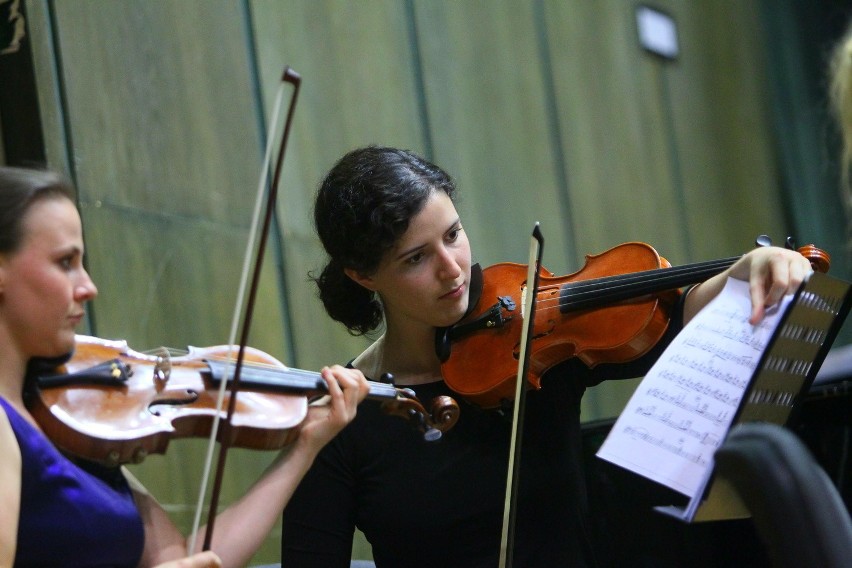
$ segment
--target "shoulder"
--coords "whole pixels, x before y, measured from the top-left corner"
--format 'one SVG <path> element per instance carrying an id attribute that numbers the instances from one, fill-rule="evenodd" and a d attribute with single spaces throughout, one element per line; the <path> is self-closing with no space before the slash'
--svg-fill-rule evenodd
<path id="1" fill-rule="evenodd" d="M 4 460 L 11 458 L 17 459 L 18 465 L 20 465 L 20 448 L 15 434 L 5 408 L 3 405 L 0 405 L 0 455 L 4 456 Z"/>
<path id="2" fill-rule="evenodd" d="M 18 443 L 4 407 L 0 404 L 0 454 L 3 458 L 0 462 L 0 565 L 11 565 L 14 557 L 17 538 L 17 526 L 20 507 L 21 483 L 21 455 Z"/>
<path id="3" fill-rule="evenodd" d="M 380 345 L 382 342 L 382 337 L 373 342 L 363 351 L 349 362 L 346 366 L 361 370 L 368 379 L 377 380 L 376 371 L 380 357 Z"/>

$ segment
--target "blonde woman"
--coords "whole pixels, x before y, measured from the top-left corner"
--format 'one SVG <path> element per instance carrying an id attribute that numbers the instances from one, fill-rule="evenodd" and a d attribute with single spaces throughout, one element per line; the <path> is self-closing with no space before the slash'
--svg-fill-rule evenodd
<path id="1" fill-rule="evenodd" d="M 852 255 L 852 26 L 850 26 L 844 37 L 835 49 L 830 68 L 830 75 L 831 83 L 830 87 L 831 109 L 840 130 L 842 145 L 840 157 L 841 169 L 841 179 L 843 191 L 843 201 L 847 215 L 847 249 Z"/>

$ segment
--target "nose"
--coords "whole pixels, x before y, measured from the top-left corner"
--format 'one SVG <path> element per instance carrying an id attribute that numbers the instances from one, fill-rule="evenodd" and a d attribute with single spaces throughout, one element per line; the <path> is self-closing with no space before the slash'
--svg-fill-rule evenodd
<path id="1" fill-rule="evenodd" d="M 97 288 L 90 276 L 83 268 L 80 280 L 75 286 L 74 290 L 75 300 L 81 302 L 92 300 L 97 296 L 98 292 Z"/>
<path id="2" fill-rule="evenodd" d="M 442 279 L 453 280 L 459 277 L 462 273 L 462 269 L 454 254 L 450 250 L 445 247 L 441 247 L 438 254 L 439 262 L 439 274 Z"/>

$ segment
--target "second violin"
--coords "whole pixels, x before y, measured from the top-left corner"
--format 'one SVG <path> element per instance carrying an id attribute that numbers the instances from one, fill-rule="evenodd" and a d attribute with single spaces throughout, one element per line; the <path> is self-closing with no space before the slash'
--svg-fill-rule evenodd
<path id="1" fill-rule="evenodd" d="M 71 454 L 110 466 L 140 462 L 150 453 L 164 453 L 172 438 L 208 437 L 216 411 L 216 394 L 221 380 L 230 378 L 234 364 L 229 346 L 190 348 L 189 354 L 173 357 L 166 350 L 153 354 L 145 354 L 129 348 L 126 342 L 77 335 L 75 350 L 70 360 L 59 368 L 36 375 L 27 394 L 27 404 L 42 428 L 58 447 Z M 271 356 L 257 349 L 247 348 L 235 410 L 230 426 L 219 430 L 220 441 L 236 447 L 270 450 L 286 447 L 295 437 L 311 400 L 325 393 L 325 384 L 319 373 L 288 368 Z M 397 389 L 391 384 L 371 382 L 368 397 L 381 402 L 384 412 L 411 420 L 427 440 L 435 439 L 454 425 L 459 415 L 458 404 L 449 396 L 434 399 L 428 412 L 410 389 Z"/>

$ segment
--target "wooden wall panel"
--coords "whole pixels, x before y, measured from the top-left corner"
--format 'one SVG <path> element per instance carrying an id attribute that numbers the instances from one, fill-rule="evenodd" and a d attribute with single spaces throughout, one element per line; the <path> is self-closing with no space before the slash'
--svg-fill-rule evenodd
<path id="1" fill-rule="evenodd" d="M 535 222 L 540 222 L 545 239 L 545 265 L 553 271 L 563 271 L 572 248 L 559 179 L 559 168 L 551 142 L 544 66 L 540 58 L 534 4 L 509 1 L 476 2 L 415 3 L 417 29 L 423 60 L 424 84 L 436 161 L 455 177 L 460 190 L 459 210 L 476 259 L 485 266 L 504 261 L 527 263 L 530 233 Z"/>
<path id="2" fill-rule="evenodd" d="M 644 54 L 638 45 L 632 4 L 621 1 L 600 2 L 549 2 L 545 3 L 549 53 L 552 63 L 559 124 L 563 139 L 571 208 L 568 214 L 577 234 L 578 250 L 581 254 L 600 252 L 622 242 L 639 240 L 650 243 L 667 256 L 677 251 L 682 228 L 666 130 L 663 102 L 659 97 L 657 62 Z"/>
<path id="3" fill-rule="evenodd" d="M 67 175 L 70 171 L 68 160 L 68 149 L 64 135 L 63 110 L 59 97 L 62 91 L 59 81 L 59 72 L 58 55 L 55 50 L 51 33 L 50 10 L 47 2 L 29 0 L 25 5 L 27 25 L 34 64 L 34 73 L 36 81 L 39 111 L 42 126 L 46 160 L 50 167 Z"/>
<path id="4" fill-rule="evenodd" d="M 93 302 L 95 333 L 105 337 L 127 339 L 131 346 L 142 351 L 162 345 L 179 348 L 227 343 L 260 167 L 259 103 L 251 70 L 245 15 L 239 3 L 206 0 L 186 2 L 55 2 L 54 9 L 67 142 L 78 187 L 91 274 L 100 288 L 101 297 Z M 131 469 L 171 512 L 181 528 L 188 531 L 196 499 L 206 444 L 196 441 L 174 441 L 166 457 L 154 456 Z M 285 350 L 282 300 L 273 257 L 267 259 L 251 344 L 281 357 Z M 230 468 L 232 480 L 223 497 L 223 506 L 258 476 L 275 454 L 250 452 Z M 269 550 L 269 558 L 277 558 L 277 550 Z"/>
<path id="5" fill-rule="evenodd" d="M 84 5 L 57 3 L 59 50 L 62 56 L 68 131 L 87 239 L 111 248 L 89 259 L 92 273 L 101 284 L 102 295 L 111 298 L 128 290 L 138 291 L 151 311 L 167 305 L 173 312 L 167 339 L 197 342 L 198 330 L 226 341 L 238 282 L 260 162 L 259 136 L 250 74 L 246 69 L 246 38 L 239 33 L 240 12 L 233 3 L 223 2 L 211 11 L 207 2 L 119 4 L 93 1 Z M 99 308 L 97 299 L 94 308 L 106 331 L 127 317 L 124 313 Z M 274 285 L 265 297 L 274 314 L 277 297 Z M 277 333 L 281 344 L 281 324 L 265 330 L 266 335 Z M 212 29 L 229 31 L 212 37 L 207 31 Z M 110 258 L 128 251 L 138 253 L 128 257 Z M 214 63 L 230 53 L 228 63 Z"/>
<path id="6" fill-rule="evenodd" d="M 747 2 L 726 1 L 706 3 L 699 11 L 672 1 L 671 12 L 678 22 L 683 56 L 668 71 L 673 123 L 683 184 L 687 217 L 684 227 L 692 244 L 691 257 L 699 260 L 741 253 L 752 247 L 756 236 L 765 232 L 781 244 L 789 229 L 780 192 L 777 162 L 772 140 L 765 48 L 760 31 L 759 4 Z"/>
<path id="7" fill-rule="evenodd" d="M 750 248 L 757 234 L 765 232 L 782 237 L 784 222 L 772 160 L 765 100 L 761 95 L 763 60 L 759 35 L 746 33 L 760 25 L 755 6 L 738 3 L 663 3 L 657 6 L 667 11 L 676 21 L 682 54 L 670 62 L 643 50 L 638 43 L 634 3 L 615 0 L 611 2 L 546 2 L 546 19 L 567 172 L 571 220 L 576 227 L 578 250 L 593 253 L 630 239 L 648 242 L 674 264 L 729 256 Z M 584 417 L 617 415 L 637 381 L 622 383 L 606 383 L 589 391 L 584 399 Z"/>
<path id="8" fill-rule="evenodd" d="M 238 4 L 224 1 L 212 2 L 169 2 L 116 3 L 112 2 L 58 3 L 56 11 L 68 107 L 68 116 L 78 182 L 91 199 L 107 197 L 117 205 L 247 226 L 252 200 L 236 199 L 242 192 L 253 193 L 260 160 L 251 77 L 247 65 L 246 39 L 238 26 L 241 15 Z"/>
<path id="9" fill-rule="evenodd" d="M 747 249 L 758 231 L 783 238 L 785 225 L 764 93 L 765 83 L 757 6 L 733 1 L 659 2 L 677 21 L 683 54 L 671 64 L 643 52 L 637 42 L 633 0 L 473 0 L 465 2 L 309 0 L 190 0 L 54 2 L 31 0 L 38 74 L 52 166 L 72 172 L 78 182 L 91 269 L 103 296 L 94 303 L 96 330 L 107 336 L 124 336 L 135 347 L 202 345 L 226 340 L 269 116 L 284 65 L 290 65 L 304 78 L 281 182 L 277 229 L 268 255 L 251 343 L 296 367 L 311 369 L 355 356 L 365 345 L 326 316 L 306 275 L 325 262 L 311 220 L 313 193 L 322 176 L 345 151 L 370 143 L 406 147 L 430 157 L 454 176 L 460 187 L 460 209 L 477 258 L 484 265 L 506 260 L 525 262 L 532 223 L 540 220 L 546 239 L 544 265 L 561 275 L 581 267 L 584 256 L 630 239 L 650 242 L 675 263 L 725 256 Z M 180 442 L 170 454 L 133 469 L 185 526 L 191 517 L 203 443 Z M 585 419 L 616 415 L 636 382 L 627 381 L 591 388 L 584 401 Z M 245 452 L 229 470 L 226 500 L 240 494 L 273 455 Z M 257 561 L 278 561 L 278 534 L 274 531 Z M 55 22 L 55 45 L 47 24 Z"/>
<path id="10" fill-rule="evenodd" d="M 373 144 L 404 147 L 422 153 L 426 151 L 418 100 L 417 76 L 412 67 L 414 59 L 404 3 L 391 0 L 372 1 L 367 5 L 340 0 L 323 0 L 314 2 L 255 0 L 250 3 L 266 110 L 270 115 L 284 66 L 289 65 L 302 76 L 302 84 L 281 184 L 281 197 L 278 211 L 282 227 L 282 245 L 286 262 L 285 274 L 294 332 L 295 358 L 290 364 L 311 369 L 333 362 L 345 362 L 366 347 L 365 339 L 351 337 L 341 325 L 327 317 L 316 295 L 316 287 L 307 279 L 307 272 L 320 270 L 326 258 L 314 233 L 312 217 L 313 197 L 320 179 L 344 153 L 357 147 Z"/>

